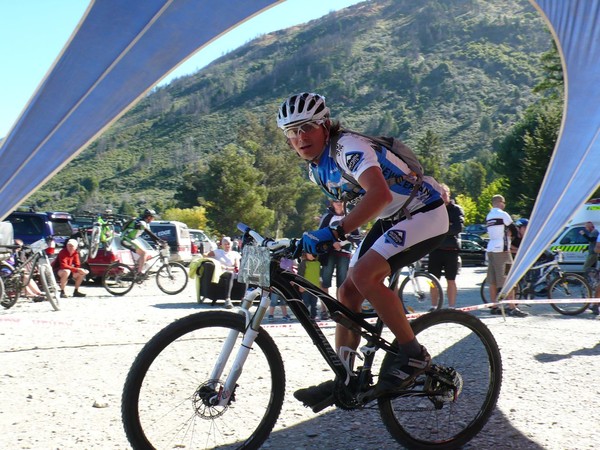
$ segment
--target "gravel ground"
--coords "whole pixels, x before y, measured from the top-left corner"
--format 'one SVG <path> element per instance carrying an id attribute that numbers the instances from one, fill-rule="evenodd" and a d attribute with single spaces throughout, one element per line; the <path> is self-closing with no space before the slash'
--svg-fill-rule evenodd
<path id="1" fill-rule="evenodd" d="M 0 428 L 0 449 L 129 449 L 120 421 L 120 396 L 126 373 L 143 344 L 163 327 L 178 318 L 210 307 L 196 304 L 193 282 L 178 296 L 163 295 L 151 281 L 143 287 L 136 287 L 126 298 L 111 297 L 103 288 L 91 285 L 84 288 L 88 296 L 82 299 L 70 298 L 63 300 L 61 311 L 53 312 L 49 304 L 21 301 L 11 309 L 0 311 Z M 600 321 L 589 312 L 575 317 L 560 316 L 546 304 L 523 308 L 531 314 L 526 318 L 504 318 L 481 311 L 474 311 L 492 331 L 500 347 L 504 366 L 503 386 L 497 408 L 485 428 L 465 449 L 597 449 L 600 436 L 600 363 Z M 267 327 L 280 348 L 286 366 L 287 380 L 286 401 L 275 429 L 263 448 L 272 449 L 367 449 L 402 448 L 387 435 L 376 410 L 349 412 L 329 408 L 316 415 L 292 398 L 295 389 L 330 378 L 330 374 L 314 347 L 297 324 L 276 323 Z M 458 307 L 480 304 L 478 283 L 484 277 L 482 268 L 464 268 L 458 280 L 459 290 Z M 325 334 L 332 337 L 333 327 L 325 326 Z"/>

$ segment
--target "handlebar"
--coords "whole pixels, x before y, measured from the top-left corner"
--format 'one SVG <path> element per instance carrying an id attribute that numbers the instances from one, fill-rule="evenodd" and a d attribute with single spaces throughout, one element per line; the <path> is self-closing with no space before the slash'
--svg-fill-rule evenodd
<path id="1" fill-rule="evenodd" d="M 265 247 L 272 252 L 276 252 L 280 250 L 285 250 L 281 253 L 295 255 L 297 248 L 295 239 L 291 239 L 285 238 L 277 240 L 264 237 L 250 227 L 240 222 L 237 226 L 238 229 L 244 233 L 244 239 L 247 236 L 251 237 L 259 246 Z"/>

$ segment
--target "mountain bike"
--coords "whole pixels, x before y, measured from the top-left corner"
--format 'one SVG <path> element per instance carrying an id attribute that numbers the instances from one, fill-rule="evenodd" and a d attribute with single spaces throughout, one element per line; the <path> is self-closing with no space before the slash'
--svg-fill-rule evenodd
<path id="1" fill-rule="evenodd" d="M 394 358 L 399 349 L 397 342 L 389 340 L 383 322 L 374 314 L 355 313 L 302 277 L 280 267 L 281 258 L 295 258 L 296 241 L 267 239 L 241 223 L 239 227 L 244 233 L 243 255 L 239 275 L 245 282 L 260 287 L 247 291 L 240 308 L 233 311 L 210 311 L 193 314 L 173 322 L 152 338 L 138 354 L 127 376 L 122 397 L 122 420 L 127 437 L 134 449 L 165 448 L 229 448 L 258 449 L 268 437 L 281 411 L 285 389 L 285 373 L 281 355 L 273 339 L 261 325 L 266 316 L 272 292 L 279 293 L 336 376 L 331 402 L 343 410 L 377 408 L 387 429 L 397 441 L 412 448 L 433 449 L 454 449 L 469 441 L 481 430 L 496 405 L 502 381 L 502 362 L 496 341 L 487 327 L 476 317 L 461 311 L 444 309 L 420 316 L 410 323 L 416 335 L 432 356 L 433 364 L 411 387 L 378 397 L 374 388 L 382 359 Z M 356 367 L 340 358 L 301 300 L 300 289 L 308 290 L 324 302 L 333 320 L 361 335 L 364 343 L 359 349 L 362 365 Z M 316 412 L 330 405 L 312 408 Z M 253 302 L 259 299 L 259 306 L 252 308 Z"/>
<path id="2" fill-rule="evenodd" d="M 406 311 L 412 313 L 422 313 L 442 308 L 444 295 L 440 281 L 437 277 L 427 272 L 421 270 L 415 264 L 411 264 L 397 273 L 394 284 L 389 284 L 392 288 L 402 300 Z M 405 278 L 400 282 L 400 275 L 405 275 Z"/>
<path id="3" fill-rule="evenodd" d="M 0 304 L 7 309 L 15 305 L 22 291 L 30 282 L 33 277 L 38 279 L 45 297 L 50 303 L 54 310 L 59 311 L 59 296 L 60 290 L 55 278 L 49 259 L 45 251 L 49 246 L 45 239 L 41 239 L 29 245 L 23 245 L 22 257 L 14 267 L 5 261 L 0 262 L 1 269 L 0 273 L 3 279 L 4 289 L 4 294 L 0 300 Z M 20 249 L 21 245 L 4 245 L 7 249 L 16 250 Z"/>
<path id="4" fill-rule="evenodd" d="M 526 299 L 530 300 L 536 297 L 545 297 L 551 299 L 587 299 L 592 297 L 592 289 L 584 277 L 578 274 L 563 272 L 560 266 L 561 256 L 560 252 L 553 252 L 545 255 L 541 260 L 529 269 L 524 278 L 520 280 L 515 287 L 515 299 Z M 566 315 L 577 315 L 585 311 L 590 303 L 550 303 L 551 307 L 561 314 Z M 482 300 L 485 304 L 489 302 L 488 294 L 487 279 L 483 279 L 480 290 Z"/>
<path id="5" fill-rule="evenodd" d="M 105 271 L 102 278 L 102 284 L 107 291 L 113 295 L 120 296 L 127 294 L 132 289 L 135 284 L 142 284 L 154 274 L 156 277 L 156 282 L 160 290 L 165 293 L 170 295 L 174 295 L 183 291 L 187 285 L 188 281 L 188 275 L 186 269 L 182 264 L 175 262 L 169 262 L 170 251 L 167 243 L 161 246 L 157 255 L 150 258 L 144 271 L 140 273 L 135 266 L 130 266 L 126 264 L 118 262 L 109 265 Z"/>

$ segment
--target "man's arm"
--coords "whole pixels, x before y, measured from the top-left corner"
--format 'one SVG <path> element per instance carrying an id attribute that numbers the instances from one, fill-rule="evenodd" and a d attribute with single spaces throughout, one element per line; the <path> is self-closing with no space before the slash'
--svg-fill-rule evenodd
<path id="1" fill-rule="evenodd" d="M 600 241 L 597 241 L 595 247 L 594 251 L 596 252 L 594 253 L 600 253 Z"/>

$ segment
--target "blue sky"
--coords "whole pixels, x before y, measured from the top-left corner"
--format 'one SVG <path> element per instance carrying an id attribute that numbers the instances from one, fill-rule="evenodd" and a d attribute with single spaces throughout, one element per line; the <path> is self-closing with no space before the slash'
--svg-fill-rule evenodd
<path id="1" fill-rule="evenodd" d="M 5 136 L 42 80 L 74 30 L 89 4 L 88 0 L 0 0 L 0 56 L 2 63 L 0 74 L 0 137 Z M 288 0 L 246 22 L 206 47 L 171 74 L 168 79 L 192 73 L 229 51 L 243 44 L 258 35 L 306 22 L 336 10 L 358 3 L 363 0 Z"/>

